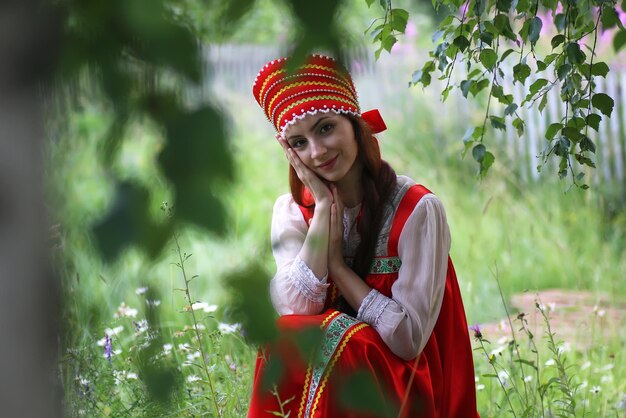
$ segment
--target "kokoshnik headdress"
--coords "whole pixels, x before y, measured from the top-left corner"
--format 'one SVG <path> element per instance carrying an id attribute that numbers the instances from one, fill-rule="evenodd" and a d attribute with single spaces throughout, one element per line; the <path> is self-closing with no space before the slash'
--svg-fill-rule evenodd
<path id="1" fill-rule="evenodd" d="M 378 133 L 385 130 L 386 126 L 377 109 L 361 113 L 358 101 L 358 97 L 351 77 L 348 71 L 332 58 L 321 55 L 310 55 L 300 67 L 290 73 L 286 68 L 289 58 L 282 58 L 271 61 L 264 66 L 257 75 L 253 87 L 253 94 L 270 122 L 280 134 L 284 134 L 286 128 L 308 115 L 313 115 L 319 112 L 327 112 L 332 111 L 339 114 L 351 114 L 362 117 L 369 125 L 373 133 Z"/>

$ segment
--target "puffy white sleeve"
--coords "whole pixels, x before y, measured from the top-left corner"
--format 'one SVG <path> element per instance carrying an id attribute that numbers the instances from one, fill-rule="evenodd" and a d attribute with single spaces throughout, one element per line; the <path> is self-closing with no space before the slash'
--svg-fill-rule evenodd
<path id="1" fill-rule="evenodd" d="M 290 194 L 279 196 L 274 206 L 271 227 L 271 242 L 273 254 L 277 265 L 277 271 L 270 283 L 270 293 L 272 302 L 279 315 L 294 314 L 317 314 L 322 311 L 326 296 L 327 284 L 327 275 L 321 278 L 316 277 L 312 271 L 298 255 L 303 245 L 308 231 L 308 227 L 298 206 Z"/>
<path id="2" fill-rule="evenodd" d="M 393 353 L 406 360 L 415 358 L 423 349 L 429 339 L 438 317 L 445 287 L 450 245 L 450 234 L 443 205 L 437 197 L 430 193 L 422 197 L 407 220 L 399 237 L 398 250 L 401 261 L 398 278 L 391 287 L 392 297 L 388 298 L 374 289 L 364 299 L 358 311 L 357 318 L 372 325 Z"/>

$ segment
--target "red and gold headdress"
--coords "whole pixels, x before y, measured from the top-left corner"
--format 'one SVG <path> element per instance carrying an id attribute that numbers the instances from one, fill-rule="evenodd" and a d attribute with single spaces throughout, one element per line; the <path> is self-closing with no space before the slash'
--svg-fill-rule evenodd
<path id="1" fill-rule="evenodd" d="M 288 58 L 281 58 L 267 63 L 258 74 L 253 85 L 253 94 L 267 117 L 279 133 L 283 134 L 287 127 L 308 115 L 332 111 L 336 113 L 351 114 L 363 117 L 370 125 L 374 133 L 380 132 L 387 128 L 376 110 L 361 114 L 356 90 L 349 72 L 333 59 L 322 55 L 311 55 L 301 66 L 291 73 L 286 70 Z"/>

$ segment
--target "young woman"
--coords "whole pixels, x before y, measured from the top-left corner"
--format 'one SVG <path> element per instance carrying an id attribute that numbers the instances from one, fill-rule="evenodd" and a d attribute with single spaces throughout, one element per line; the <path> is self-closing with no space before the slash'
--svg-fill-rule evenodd
<path id="1" fill-rule="evenodd" d="M 258 74 L 253 87 L 254 96 L 277 132 L 278 140 L 290 164 L 290 193 L 279 197 L 274 205 L 271 238 L 277 269 L 269 290 L 279 316 L 280 341 L 258 354 L 249 418 L 278 416 L 301 417 L 477 417 L 472 354 L 465 315 L 454 268 L 449 257 L 450 235 L 442 202 L 427 189 L 405 176 L 398 176 L 382 158 L 374 134 L 386 129 L 378 111 L 361 113 L 351 75 L 330 57 L 315 55 L 291 73 L 284 58 L 267 63 Z M 349 383 L 357 381 L 362 389 L 370 387 L 382 408 L 377 414 L 350 401 Z M 313 353 L 301 348 L 306 329 L 320 329 L 321 341 Z"/>

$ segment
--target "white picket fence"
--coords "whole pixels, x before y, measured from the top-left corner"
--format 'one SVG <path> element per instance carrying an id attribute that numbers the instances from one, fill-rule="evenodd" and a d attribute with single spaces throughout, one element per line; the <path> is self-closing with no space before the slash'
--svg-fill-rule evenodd
<path id="1" fill-rule="evenodd" d="M 378 62 L 374 62 L 371 52 L 365 49 L 349 51 L 345 58 L 355 79 L 361 105 L 365 109 L 383 104 L 409 108 L 415 95 L 408 91 L 407 87 L 412 71 L 420 67 L 427 57 L 425 51 L 420 52 L 406 47 L 391 55 L 383 54 Z M 626 190 L 625 162 L 626 156 L 626 70 L 610 64 L 611 70 L 605 79 L 598 77 L 596 81 L 596 91 L 608 93 L 615 101 L 612 118 L 603 117 L 599 134 L 589 129 L 589 135 L 596 145 L 596 154 L 593 159 L 597 166 L 596 170 L 585 170 L 588 174 L 587 182 L 612 184 L 622 190 Z M 526 123 L 525 133 L 519 138 L 507 118 L 508 131 L 490 131 L 500 148 L 505 150 L 507 161 L 511 161 L 519 177 L 529 181 L 537 179 L 546 174 L 553 176 L 556 169 L 555 162 L 549 162 L 539 174 L 536 167 L 541 161 L 539 156 L 548 143 L 544 136 L 549 123 L 558 122 L 564 114 L 564 105 L 555 86 L 549 93 L 548 105 L 541 114 L 534 108 L 521 107 L 517 111 Z M 206 45 L 204 52 L 208 82 L 197 94 L 206 97 L 218 91 L 230 90 L 251 96 L 251 86 L 257 72 L 267 61 L 285 55 L 285 51 L 270 46 L 242 45 Z M 439 95 L 444 85 L 433 77 L 432 85 L 419 94 L 427 94 L 435 115 L 447 115 L 452 123 L 474 125 L 475 114 L 480 111 L 474 101 L 466 100 L 457 90 L 453 90 L 445 103 L 440 100 Z M 517 104 L 521 103 L 535 77 L 531 75 L 524 84 L 502 81 L 505 91 L 512 93 Z M 455 71 L 453 83 L 464 79 L 460 64 Z M 492 104 L 492 114 L 501 115 L 504 109 Z"/>

